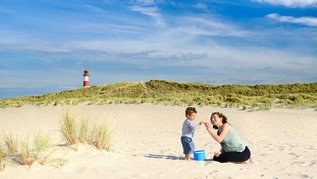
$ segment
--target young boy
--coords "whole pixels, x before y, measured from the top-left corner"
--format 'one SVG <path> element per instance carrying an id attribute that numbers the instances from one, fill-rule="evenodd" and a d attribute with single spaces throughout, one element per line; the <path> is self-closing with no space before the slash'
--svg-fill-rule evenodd
<path id="1" fill-rule="evenodd" d="M 194 124 L 193 121 L 195 120 L 197 112 L 195 108 L 193 107 L 187 107 L 185 113 L 186 118 L 183 124 L 182 131 L 181 141 L 183 148 L 183 152 L 185 155 L 185 160 L 191 160 L 191 156 L 194 152 L 195 149 L 193 140 L 193 136 L 195 131 L 198 126 L 204 123 L 203 121 L 199 122 L 199 124 Z"/>

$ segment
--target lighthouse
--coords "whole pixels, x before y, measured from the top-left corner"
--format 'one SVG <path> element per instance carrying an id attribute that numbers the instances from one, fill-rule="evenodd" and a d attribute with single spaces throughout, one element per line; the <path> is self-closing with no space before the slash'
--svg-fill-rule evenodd
<path id="1" fill-rule="evenodd" d="M 84 72 L 83 77 L 84 75 L 83 87 L 89 87 L 89 76 L 87 68 L 84 70 Z"/>

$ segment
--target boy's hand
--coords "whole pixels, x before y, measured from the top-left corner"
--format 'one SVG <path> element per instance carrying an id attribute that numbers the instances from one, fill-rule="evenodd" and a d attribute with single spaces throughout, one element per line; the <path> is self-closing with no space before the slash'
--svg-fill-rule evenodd
<path id="1" fill-rule="evenodd" d="M 206 127 L 206 129 L 207 129 L 212 126 L 210 122 L 206 122 L 204 123 Z"/>

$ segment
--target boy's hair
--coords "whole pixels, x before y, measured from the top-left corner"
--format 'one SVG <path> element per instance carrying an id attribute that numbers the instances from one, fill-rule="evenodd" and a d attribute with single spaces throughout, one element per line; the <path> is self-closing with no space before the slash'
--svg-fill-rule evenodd
<path id="1" fill-rule="evenodd" d="M 196 109 L 194 108 L 196 107 L 187 107 L 185 111 L 185 115 L 187 118 L 187 115 L 191 115 L 193 113 L 197 113 Z"/>

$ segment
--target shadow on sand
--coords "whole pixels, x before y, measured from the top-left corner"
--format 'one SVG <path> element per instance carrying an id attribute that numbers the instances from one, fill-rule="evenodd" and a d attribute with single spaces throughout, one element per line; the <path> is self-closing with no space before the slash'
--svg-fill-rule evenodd
<path id="1" fill-rule="evenodd" d="M 143 157 L 158 159 L 162 159 L 173 160 L 185 160 L 185 158 L 183 157 L 176 156 L 170 155 L 166 155 L 152 154 L 148 154 Z M 206 159 L 203 161 L 214 161 L 211 159 Z"/>
<path id="2" fill-rule="evenodd" d="M 146 156 L 144 157 L 150 158 L 161 159 L 176 160 L 183 160 L 186 158 L 177 156 L 170 155 L 166 155 L 152 154 L 148 154 L 143 156 Z"/>

